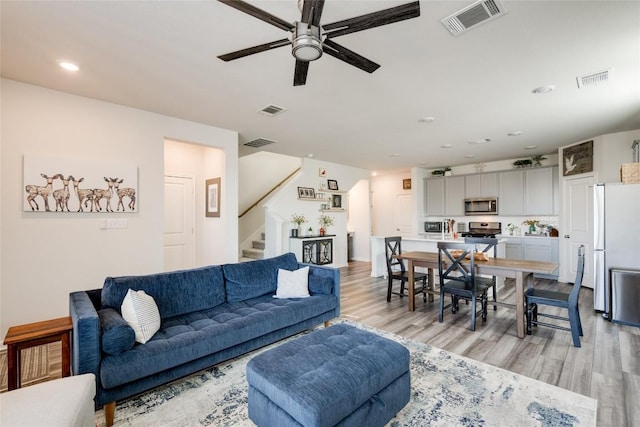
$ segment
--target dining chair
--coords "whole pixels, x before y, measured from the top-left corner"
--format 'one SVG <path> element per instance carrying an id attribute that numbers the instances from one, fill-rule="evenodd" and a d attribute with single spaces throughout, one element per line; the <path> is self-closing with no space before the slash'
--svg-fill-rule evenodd
<path id="1" fill-rule="evenodd" d="M 465 237 L 465 243 L 469 244 L 480 245 L 485 245 L 484 249 L 480 251 L 485 254 L 494 258 L 497 256 L 497 250 L 498 240 L 497 238 L 473 237 Z M 483 282 L 489 285 L 492 289 L 493 302 L 497 302 L 497 280 L 495 275 L 491 277 L 477 277 L 476 280 Z M 494 310 L 498 309 L 496 304 L 493 305 Z"/>
<path id="2" fill-rule="evenodd" d="M 395 257 L 402 254 L 401 243 L 401 236 L 385 237 L 385 252 L 388 280 L 387 302 L 390 302 L 392 293 L 403 297 L 405 285 L 409 279 L 409 275 L 403 261 Z M 421 289 L 416 289 L 416 293 L 423 293 L 423 299 L 426 303 L 427 285 L 427 274 L 415 272 L 414 277 L 414 287 L 416 282 L 422 282 Z M 393 280 L 400 280 L 400 292 L 392 292 Z"/>
<path id="3" fill-rule="evenodd" d="M 459 310 L 459 298 L 471 302 L 471 330 L 475 331 L 477 314 L 480 313 L 484 323 L 487 317 L 487 290 L 490 286 L 487 282 L 477 281 L 474 255 L 475 245 L 463 243 L 445 242 L 438 242 L 438 265 L 440 281 L 440 291 L 439 322 L 443 323 L 443 314 L 445 308 L 451 307 L 454 314 Z M 445 306 L 444 301 L 446 294 L 451 294 L 451 304 Z M 477 311 L 477 302 L 481 303 L 481 311 Z"/>
<path id="4" fill-rule="evenodd" d="M 525 293 L 527 329 L 527 334 L 531 336 L 532 330 L 532 326 L 536 326 L 540 325 L 558 329 L 571 331 L 574 347 L 581 347 L 580 338 L 583 334 L 578 305 L 578 299 L 584 272 L 584 245 L 580 245 L 578 249 L 578 257 L 576 277 L 570 293 L 532 288 L 529 288 Z M 560 316 L 552 314 L 538 312 L 539 305 L 544 305 L 558 307 L 568 310 L 568 317 Z M 569 322 L 570 327 L 538 321 L 538 316 L 546 317 Z"/>

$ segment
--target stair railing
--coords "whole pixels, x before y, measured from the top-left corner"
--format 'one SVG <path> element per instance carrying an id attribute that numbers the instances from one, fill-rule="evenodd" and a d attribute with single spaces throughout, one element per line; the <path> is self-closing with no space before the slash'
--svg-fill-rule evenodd
<path id="1" fill-rule="evenodd" d="M 298 172 L 302 169 L 299 167 L 278 183 L 249 207 L 238 216 L 238 218 L 242 218 L 245 215 L 255 207 L 257 206 L 270 195 L 276 190 L 280 187 Z"/>

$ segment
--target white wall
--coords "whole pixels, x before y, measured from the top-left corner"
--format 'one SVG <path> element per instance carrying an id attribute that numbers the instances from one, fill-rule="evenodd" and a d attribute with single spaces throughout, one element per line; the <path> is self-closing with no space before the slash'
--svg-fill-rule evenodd
<path id="1" fill-rule="evenodd" d="M 380 173 L 371 179 L 372 221 L 372 236 L 388 236 L 397 235 L 395 220 L 395 201 L 398 194 L 408 194 L 413 196 L 414 202 L 416 198 L 414 180 L 412 179 L 412 190 L 404 190 L 402 184 L 404 179 L 412 178 L 410 171 L 390 171 Z M 416 224 L 415 218 L 417 211 L 413 213 L 414 219 L 411 224 Z M 417 233 L 415 229 L 411 233 L 413 234 Z"/>
<path id="2" fill-rule="evenodd" d="M 210 178 L 225 177 L 224 166 L 225 159 L 224 150 L 208 147 L 202 145 L 169 140 L 165 140 L 164 149 L 164 167 L 166 175 L 194 178 L 195 194 L 195 263 L 200 266 L 214 264 L 226 259 L 225 251 L 226 243 L 221 240 L 225 234 L 225 226 L 226 222 L 224 218 L 206 218 L 205 213 L 206 198 L 205 193 L 205 181 Z M 225 190 L 221 195 L 221 205 L 226 206 L 227 195 Z"/>
<path id="3" fill-rule="evenodd" d="M 202 261 L 216 263 L 237 261 L 237 143 L 238 133 L 195 123 L 2 79 L 1 84 L 2 139 L 1 154 L 1 195 L 0 292 L 1 296 L 0 333 L 3 337 L 10 326 L 68 315 L 68 292 L 101 287 L 105 277 L 129 274 L 142 274 L 162 271 L 164 139 L 192 142 L 224 150 L 222 189 L 223 200 L 221 220 L 223 224 L 208 243 L 222 249 L 223 253 L 213 254 Z M 22 201 L 25 194 L 22 176 L 22 159 L 25 154 L 72 156 L 77 158 L 125 160 L 138 164 L 138 213 L 93 214 L 29 212 L 22 212 Z M 127 218 L 127 229 L 100 230 L 98 221 L 107 217 Z"/>
<path id="4" fill-rule="evenodd" d="M 348 222 L 347 227 L 348 231 L 353 233 L 353 249 L 352 260 L 371 262 L 370 238 L 371 232 L 371 211 L 370 207 L 371 203 L 370 181 L 366 179 L 361 179 L 349 192 L 349 199 Z"/>
<path id="5" fill-rule="evenodd" d="M 315 200 L 308 201 L 297 199 L 297 187 L 309 187 L 318 190 L 322 184 L 326 184 L 328 178 L 338 180 L 339 191 L 350 191 L 362 179 L 367 179 L 369 174 L 367 170 L 329 163 L 309 158 L 302 159 L 301 172 L 289 182 L 265 204 L 265 226 L 266 238 L 265 257 L 274 256 L 289 251 L 289 240 L 290 230 L 295 226 L 290 222 L 292 214 L 304 214 L 308 221 L 301 229 L 305 230 L 310 226 L 317 234 L 319 227 L 318 220 L 322 212 L 318 211 L 322 202 Z M 327 234 L 335 234 L 334 243 L 334 267 L 347 266 L 347 232 L 348 214 L 346 209 L 345 212 L 327 212 L 326 214 L 334 218 L 334 225 L 328 228 Z M 320 177 L 319 173 L 320 168 L 326 170 L 326 177 Z M 347 202 L 347 194 L 343 194 L 343 207 Z M 369 223 L 360 225 L 365 229 L 369 230 Z M 356 239 L 369 238 L 362 235 L 356 235 Z"/>

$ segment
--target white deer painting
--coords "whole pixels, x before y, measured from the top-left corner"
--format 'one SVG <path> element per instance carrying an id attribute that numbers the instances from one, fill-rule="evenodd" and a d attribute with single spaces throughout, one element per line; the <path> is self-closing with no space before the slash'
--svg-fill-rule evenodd
<path id="1" fill-rule="evenodd" d="M 32 210 L 32 211 L 37 210 L 39 211 L 39 206 L 35 200 L 36 196 L 41 196 L 43 198 L 44 202 L 45 211 L 50 212 L 49 201 L 49 196 L 53 190 L 53 180 L 58 178 L 62 178 L 62 174 L 57 174 L 50 177 L 43 173 L 40 173 L 41 176 L 46 179 L 46 186 L 28 185 L 25 186 L 25 190 L 27 193 L 27 201 Z"/>
<path id="2" fill-rule="evenodd" d="M 138 166 L 126 161 L 100 158 L 76 158 L 72 156 L 42 155 L 26 154 L 23 157 L 23 187 L 25 191 L 22 201 L 23 211 L 35 214 L 39 212 L 84 213 L 100 213 L 105 214 L 116 212 L 114 205 L 118 203 L 117 211 L 121 213 L 137 212 L 137 195 Z M 57 171 L 52 175 L 42 171 Z"/>

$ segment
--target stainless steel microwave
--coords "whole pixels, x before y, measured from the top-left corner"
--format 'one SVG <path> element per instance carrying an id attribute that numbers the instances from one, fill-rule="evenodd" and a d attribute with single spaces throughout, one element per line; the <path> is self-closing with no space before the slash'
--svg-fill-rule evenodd
<path id="1" fill-rule="evenodd" d="M 441 221 L 426 221 L 424 224 L 424 231 L 427 233 L 442 233 L 443 229 L 443 222 Z"/>
<path id="2" fill-rule="evenodd" d="M 495 198 L 469 198 L 464 200 L 465 215 L 498 215 L 498 199 L 494 197 Z"/>

